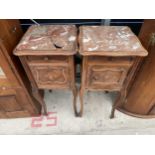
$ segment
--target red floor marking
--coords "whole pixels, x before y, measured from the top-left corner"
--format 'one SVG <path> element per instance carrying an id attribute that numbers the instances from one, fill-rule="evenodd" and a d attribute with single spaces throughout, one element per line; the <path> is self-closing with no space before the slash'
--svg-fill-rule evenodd
<path id="1" fill-rule="evenodd" d="M 56 114 L 56 112 L 49 112 L 47 118 L 47 120 L 51 120 L 55 121 L 49 124 L 46 124 L 46 126 L 56 126 L 57 124 L 57 117 L 55 115 L 53 118 L 53 114 Z"/>
<path id="2" fill-rule="evenodd" d="M 46 116 L 41 115 L 40 117 L 34 117 L 32 118 L 31 127 L 34 128 L 43 127 L 44 125 L 43 126 L 44 121 L 49 120 L 50 120 L 51 123 L 47 123 L 46 126 L 49 127 L 53 126 L 57 126 L 57 115 L 56 117 L 57 112 L 48 112 L 48 115 Z"/>

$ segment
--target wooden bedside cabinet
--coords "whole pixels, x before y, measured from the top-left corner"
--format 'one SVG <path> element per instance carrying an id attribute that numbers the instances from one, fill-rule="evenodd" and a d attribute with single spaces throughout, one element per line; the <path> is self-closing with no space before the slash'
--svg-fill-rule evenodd
<path id="1" fill-rule="evenodd" d="M 38 93 L 38 89 L 50 89 L 48 90 L 57 89 L 71 89 L 73 93 L 74 99 L 74 108 L 75 106 L 76 98 L 75 73 L 74 56 L 77 50 L 77 28 L 73 25 L 57 25 L 37 26 L 36 25 L 30 27 L 16 48 L 14 52 L 15 55 L 19 56 L 19 57 L 28 76 L 31 83 L 34 96 L 37 98 L 42 105 L 44 110 L 44 113 L 47 114 L 46 106 L 42 98 Z"/>
<path id="2" fill-rule="evenodd" d="M 120 92 L 119 100 L 118 98 L 113 106 L 111 114 L 111 118 L 113 118 L 116 107 L 125 102 L 127 90 L 127 87 L 134 73 L 134 65 L 138 57 L 145 56 L 147 55 L 147 51 L 143 47 L 138 39 L 128 27 L 120 26 L 119 27 L 115 26 L 82 26 L 80 29 L 79 44 L 80 48 L 79 53 L 83 56 L 82 69 L 82 79 L 80 93 L 81 110 L 79 114 L 82 117 L 83 109 L 83 96 L 85 90 L 93 90 L 116 91 Z"/>

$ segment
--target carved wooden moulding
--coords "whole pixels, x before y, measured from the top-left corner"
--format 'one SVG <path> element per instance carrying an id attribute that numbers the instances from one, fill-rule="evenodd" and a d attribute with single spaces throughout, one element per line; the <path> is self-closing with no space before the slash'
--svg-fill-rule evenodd
<path id="1" fill-rule="evenodd" d="M 74 103 L 76 95 L 75 76 L 74 57 L 77 51 L 77 28 L 73 25 L 46 25 L 42 26 L 31 26 L 26 33 L 16 48 L 14 52 L 15 55 L 19 56 L 31 83 L 34 93 L 39 89 L 72 89 L 74 97 Z M 44 106 L 45 104 L 41 98 L 41 102 Z M 46 110 L 44 107 L 44 111 L 46 114 Z"/>
<path id="2" fill-rule="evenodd" d="M 128 27 L 124 26 L 80 26 L 80 32 L 79 41 L 80 47 L 79 51 L 82 56 L 83 54 L 82 76 L 82 80 L 80 93 L 81 103 L 81 116 L 83 111 L 83 95 L 85 90 L 96 90 L 115 91 L 119 91 L 121 95 L 120 94 L 119 107 L 125 100 L 126 96 L 127 86 L 132 77 L 134 72 L 133 68 L 137 57 L 144 56 L 148 55 L 146 50 L 145 50 L 136 36 Z M 118 102 L 114 104 L 112 111 L 111 116 L 114 117 L 114 109 L 118 106 Z"/>

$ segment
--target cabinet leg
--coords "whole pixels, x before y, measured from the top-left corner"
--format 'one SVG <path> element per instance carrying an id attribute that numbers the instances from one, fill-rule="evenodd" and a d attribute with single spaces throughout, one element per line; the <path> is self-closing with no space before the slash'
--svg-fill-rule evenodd
<path id="1" fill-rule="evenodd" d="M 126 98 L 127 91 L 126 90 L 122 90 L 124 91 L 121 91 L 120 95 L 118 96 L 112 108 L 111 112 L 110 119 L 114 118 L 115 114 L 115 112 L 116 108 L 125 102 Z"/>
<path id="2" fill-rule="evenodd" d="M 115 110 L 117 106 L 120 101 L 120 95 L 119 95 L 114 104 L 112 107 L 110 118 L 111 119 L 113 119 L 115 115 L 113 114 L 115 114 Z"/>
<path id="3" fill-rule="evenodd" d="M 40 95 L 38 91 L 39 90 L 32 90 L 33 95 L 36 100 L 41 104 L 43 109 L 43 113 L 44 115 L 48 115 L 47 112 L 47 108 L 45 103 L 43 99 Z"/>
<path id="4" fill-rule="evenodd" d="M 42 98 L 41 100 L 41 102 L 43 109 L 43 113 L 44 115 L 48 115 L 47 111 L 47 107 L 45 102 Z"/>
<path id="5" fill-rule="evenodd" d="M 77 108 L 77 104 L 76 106 L 77 102 L 76 100 L 77 98 L 77 90 L 76 86 L 72 89 L 73 95 L 73 105 L 75 116 L 78 116 Z"/>
<path id="6" fill-rule="evenodd" d="M 78 115 L 80 117 L 82 117 L 83 113 L 83 102 L 84 90 L 85 89 L 81 88 L 79 94 L 80 100 L 80 104 L 81 108 L 80 106 L 80 111 Z"/>

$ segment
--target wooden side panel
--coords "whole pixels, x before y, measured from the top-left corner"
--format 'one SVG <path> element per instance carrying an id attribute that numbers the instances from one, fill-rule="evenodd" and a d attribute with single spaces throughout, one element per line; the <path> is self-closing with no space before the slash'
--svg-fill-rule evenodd
<path id="1" fill-rule="evenodd" d="M 149 49 L 149 44 L 150 38 L 153 32 L 154 34 L 155 32 L 155 20 L 151 19 L 153 20 L 149 19 L 149 21 L 147 18 L 145 21 L 144 19 L 144 24 L 143 24 L 140 32 L 138 37 L 139 37 L 140 40 L 142 44 L 148 51 L 149 53 L 148 47 Z"/>
<path id="2" fill-rule="evenodd" d="M 15 20 L 11 19 L 9 20 L 0 20 L 0 36 L 1 40 L 9 53 L 9 55 L 13 55 L 12 52 L 13 49 L 20 39 L 22 37 L 23 33 L 20 26 L 19 20 Z"/>
<path id="3" fill-rule="evenodd" d="M 132 112 L 138 114 L 148 114 L 152 107 L 155 103 L 154 101 L 155 97 L 155 47 L 152 47 L 149 52 L 149 57 L 145 59 L 143 65 L 138 74 L 130 92 L 127 98 L 127 102 L 124 106 L 124 108 L 130 112 Z"/>
<path id="4" fill-rule="evenodd" d="M 18 20 L 0 20 L 0 66 L 4 73 L 4 74 L 5 75 L 1 74 L 0 79 L 0 118 L 5 118 L 22 117 L 31 116 L 39 114 L 41 111 L 41 106 L 33 97 L 30 93 L 26 87 L 30 89 L 30 85 L 27 79 L 21 64 L 18 57 L 13 56 L 13 49 L 16 45 L 20 39 L 22 35 L 22 33 L 19 22 Z"/>
<path id="5" fill-rule="evenodd" d="M 150 44 L 150 38 L 153 33 L 155 33 L 155 20 L 145 20 L 145 21 L 140 34 L 140 38 L 143 44 L 147 49 L 149 54 L 143 61 L 142 65 L 137 75 L 133 84 L 127 97 L 127 101 L 124 105 L 123 108 L 127 111 L 136 114 L 146 115 L 150 113 L 151 110 L 155 104 L 155 46 L 154 44 Z"/>

